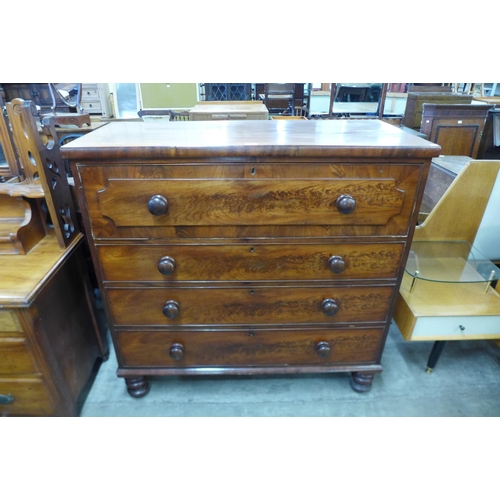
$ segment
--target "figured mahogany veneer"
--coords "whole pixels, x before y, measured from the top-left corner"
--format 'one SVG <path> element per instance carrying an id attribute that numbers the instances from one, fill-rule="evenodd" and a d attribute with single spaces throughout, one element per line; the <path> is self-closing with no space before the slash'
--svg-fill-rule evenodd
<path id="1" fill-rule="evenodd" d="M 76 184 L 119 363 L 118 375 L 125 378 L 129 393 L 136 398 L 148 393 L 147 376 L 160 375 L 352 372 L 352 387 L 361 392 L 369 389 L 374 375 L 382 370 L 380 362 L 394 302 L 413 232 L 431 158 L 439 154 L 440 147 L 380 121 L 292 121 L 113 123 L 62 147 L 63 156 L 70 160 Z"/>

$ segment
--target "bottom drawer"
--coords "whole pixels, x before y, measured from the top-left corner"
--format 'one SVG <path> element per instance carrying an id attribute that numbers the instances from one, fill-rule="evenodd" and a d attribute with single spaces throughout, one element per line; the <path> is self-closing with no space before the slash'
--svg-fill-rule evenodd
<path id="1" fill-rule="evenodd" d="M 48 394 L 41 379 L 32 378 L 14 379 L 0 378 L 0 394 L 4 396 L 11 395 L 13 399 L 12 403 L 0 404 L 0 416 L 51 416 L 54 412 L 49 400 Z"/>
<path id="2" fill-rule="evenodd" d="M 335 363 L 376 363 L 384 329 L 379 329 L 356 329 L 305 331 L 276 331 L 264 330 L 199 332 L 195 331 L 177 332 L 152 331 L 146 332 L 117 332 L 117 350 L 125 367 L 241 366 L 331 364 Z"/>

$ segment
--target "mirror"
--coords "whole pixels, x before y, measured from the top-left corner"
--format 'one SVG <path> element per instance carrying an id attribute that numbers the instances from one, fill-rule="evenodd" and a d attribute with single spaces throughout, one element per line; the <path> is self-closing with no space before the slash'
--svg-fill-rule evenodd
<path id="1" fill-rule="evenodd" d="M 54 114 L 56 114 L 56 110 L 58 99 L 59 99 L 66 105 L 70 107 L 76 107 L 79 113 L 83 111 L 81 105 L 82 83 L 49 83 L 49 89 L 52 99 L 52 105 L 51 107 Z"/>

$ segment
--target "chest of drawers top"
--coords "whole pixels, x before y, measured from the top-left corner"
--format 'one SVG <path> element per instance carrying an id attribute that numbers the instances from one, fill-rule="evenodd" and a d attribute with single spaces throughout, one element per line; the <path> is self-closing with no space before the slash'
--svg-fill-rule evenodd
<path id="1" fill-rule="evenodd" d="M 62 147 L 63 158 L 77 160 L 154 160 L 180 158 L 229 157 L 320 157 L 357 158 L 361 157 L 428 158 L 439 155 L 440 147 L 379 120 L 302 120 L 269 121 L 173 122 L 156 123 L 138 122 L 113 122 Z"/>

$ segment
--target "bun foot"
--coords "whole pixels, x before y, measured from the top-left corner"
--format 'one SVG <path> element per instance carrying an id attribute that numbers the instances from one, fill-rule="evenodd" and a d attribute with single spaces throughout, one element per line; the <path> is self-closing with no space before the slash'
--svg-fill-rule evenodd
<path id="1" fill-rule="evenodd" d="M 352 389 L 357 392 L 366 392 L 370 390 L 372 385 L 373 377 L 374 379 L 374 374 L 365 373 L 361 372 L 351 372 L 350 384 Z"/>
<path id="2" fill-rule="evenodd" d="M 140 376 L 142 377 L 125 378 L 125 381 L 129 395 L 133 397 L 138 398 L 145 396 L 149 391 L 149 384 L 144 376 Z"/>

